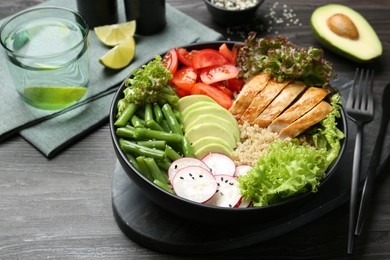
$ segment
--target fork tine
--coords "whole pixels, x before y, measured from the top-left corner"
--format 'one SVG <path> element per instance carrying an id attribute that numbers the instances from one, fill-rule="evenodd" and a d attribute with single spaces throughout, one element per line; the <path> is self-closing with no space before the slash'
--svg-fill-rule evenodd
<path id="1" fill-rule="evenodd" d="M 353 83 L 353 84 L 350 91 L 349 96 L 347 100 L 347 107 L 352 108 L 355 106 L 355 102 L 357 93 L 356 94 L 357 90 L 356 89 L 358 85 L 357 83 L 358 79 L 359 72 L 359 68 L 357 68 L 355 72 Z"/>
<path id="2" fill-rule="evenodd" d="M 370 93 L 369 75 L 370 71 L 368 69 L 365 74 L 363 68 L 361 74 L 361 78 L 365 75 L 364 82 L 365 83 L 361 85 L 362 96 L 361 99 L 361 109 L 366 110 L 367 108 L 367 97 Z"/>
<path id="3" fill-rule="evenodd" d="M 367 95 L 366 93 L 367 99 L 367 111 L 370 113 L 374 113 L 374 101 L 372 92 L 373 86 L 373 82 L 374 70 L 371 70 L 371 73 L 368 69 L 367 76 L 369 78 L 367 83 Z M 369 72 L 371 74 L 370 78 L 369 76 Z"/>

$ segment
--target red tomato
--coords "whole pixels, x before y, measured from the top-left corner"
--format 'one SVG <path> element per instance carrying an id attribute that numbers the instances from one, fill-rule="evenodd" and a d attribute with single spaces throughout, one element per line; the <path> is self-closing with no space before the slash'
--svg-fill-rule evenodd
<path id="1" fill-rule="evenodd" d="M 228 88 L 220 82 L 218 82 L 211 85 L 211 86 L 215 87 L 219 89 L 226 94 L 231 98 L 233 98 L 233 91 Z"/>
<path id="2" fill-rule="evenodd" d="M 180 98 L 190 95 L 191 95 L 191 93 L 184 89 L 180 88 L 176 88 L 176 90 L 175 88 L 176 92 Z"/>
<path id="3" fill-rule="evenodd" d="M 198 69 L 213 66 L 218 66 L 226 64 L 229 62 L 219 51 L 212 49 L 204 49 L 194 53 L 193 58 L 193 68 Z"/>
<path id="4" fill-rule="evenodd" d="M 192 67 L 192 60 L 194 53 L 198 52 L 196 51 L 198 50 L 193 50 L 189 52 L 186 49 L 182 48 L 176 48 L 176 52 L 178 57 L 178 60 L 186 66 L 191 67 Z"/>
<path id="5" fill-rule="evenodd" d="M 234 53 L 229 48 L 226 43 L 224 43 L 219 47 L 219 51 L 229 62 L 230 63 L 234 65 L 236 64 L 236 57 Z"/>
<path id="6" fill-rule="evenodd" d="M 210 97 L 215 100 L 218 104 L 227 109 L 228 109 L 232 106 L 233 102 L 231 98 L 221 90 L 217 88 L 204 83 L 199 82 L 194 85 L 191 91 L 191 94 L 201 94 L 206 95 Z"/>
<path id="7" fill-rule="evenodd" d="M 174 74 L 172 81 L 175 85 L 177 88 L 181 88 L 191 93 L 191 89 L 195 84 L 197 80 L 197 71 L 191 67 L 184 67 L 180 69 Z"/>
<path id="8" fill-rule="evenodd" d="M 239 69 L 233 65 L 229 64 L 224 64 L 226 65 L 219 66 L 215 66 L 202 69 L 200 73 L 200 78 L 203 82 L 207 84 L 211 84 L 217 82 L 230 79 L 235 78 L 237 77 L 239 73 Z"/>
<path id="9" fill-rule="evenodd" d="M 177 72 L 178 64 L 178 58 L 175 49 L 171 49 L 165 54 L 162 60 L 163 65 L 172 73 L 170 74 L 175 74 L 176 70 Z"/>
<path id="10" fill-rule="evenodd" d="M 241 79 L 233 78 L 229 79 L 228 78 L 226 86 L 231 90 L 238 93 L 239 92 L 240 92 L 245 83 L 245 81 Z"/>

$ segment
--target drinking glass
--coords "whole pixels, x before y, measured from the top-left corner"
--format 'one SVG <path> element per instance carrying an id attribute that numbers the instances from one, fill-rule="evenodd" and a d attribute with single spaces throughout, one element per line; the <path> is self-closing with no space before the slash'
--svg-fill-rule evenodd
<path id="1" fill-rule="evenodd" d="M 83 17 L 78 13 L 65 8 L 53 7 L 41 7 L 31 9 L 18 13 L 4 22 L 0 29 L 0 41 L 5 53 L 9 70 L 14 82 L 17 91 L 26 102 L 36 108 L 51 110 L 62 109 L 75 103 L 86 94 L 89 77 L 89 28 Z"/>

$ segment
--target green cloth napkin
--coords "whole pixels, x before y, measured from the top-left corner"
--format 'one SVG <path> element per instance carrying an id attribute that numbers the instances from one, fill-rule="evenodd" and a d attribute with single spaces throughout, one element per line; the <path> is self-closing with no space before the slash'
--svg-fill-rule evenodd
<path id="1" fill-rule="evenodd" d="M 0 141 L 16 131 L 46 156 L 52 157 L 73 142 L 107 121 L 109 110 L 114 93 L 102 97 L 70 111 L 36 124 L 36 120 L 44 119 L 55 112 L 33 108 L 23 102 L 15 90 L 3 57 L 1 57 L 0 64 L 1 68 L 0 73 Z M 102 44 L 91 29 L 90 34 L 90 54 L 91 58 L 90 82 L 88 88 L 88 96 L 96 95 L 123 82 L 133 69 L 140 66 L 148 60 L 170 48 L 196 42 L 222 40 L 222 35 L 207 27 L 169 5 L 166 3 L 166 12 L 167 26 L 162 32 L 149 36 L 136 36 L 136 56 L 129 66 L 119 71 L 106 69 L 97 60 L 110 49 Z M 76 10 L 76 1 L 60 0 L 51 0 L 40 5 L 61 6 Z M 119 22 L 125 21 L 123 2 L 118 0 Z"/>

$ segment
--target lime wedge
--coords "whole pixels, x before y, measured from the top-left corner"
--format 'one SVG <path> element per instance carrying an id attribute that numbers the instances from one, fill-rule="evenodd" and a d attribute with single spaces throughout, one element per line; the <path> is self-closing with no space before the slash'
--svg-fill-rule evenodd
<path id="1" fill-rule="evenodd" d="M 119 44 L 130 37 L 133 37 L 136 29 L 136 22 L 134 19 L 133 21 L 122 23 L 110 25 L 95 27 L 94 30 L 99 40 L 104 44 L 108 46 L 115 46 Z"/>
<path id="2" fill-rule="evenodd" d="M 49 86 L 34 86 L 32 87 L 28 87 L 24 89 L 24 97 L 28 103 L 36 107 L 44 109 L 60 109 L 68 106 L 80 99 L 86 94 L 87 88 L 83 87 L 71 87 Z"/>
<path id="3" fill-rule="evenodd" d="M 135 53 L 135 44 L 134 37 L 130 37 L 121 43 L 110 50 L 104 55 L 99 59 L 99 62 L 105 66 L 112 69 L 120 69 L 125 67 L 133 60 Z"/>

